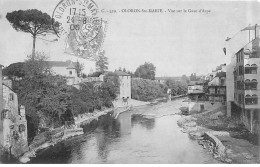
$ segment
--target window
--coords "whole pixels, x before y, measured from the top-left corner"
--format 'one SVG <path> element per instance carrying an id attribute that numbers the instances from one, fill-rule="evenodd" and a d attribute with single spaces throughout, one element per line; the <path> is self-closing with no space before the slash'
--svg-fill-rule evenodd
<path id="1" fill-rule="evenodd" d="M 253 51 L 251 55 L 250 54 L 249 58 L 259 58 L 259 53 L 257 51 Z"/>
<path id="2" fill-rule="evenodd" d="M 202 112 L 204 109 L 204 105 L 202 104 L 200 106 Z"/>
<path id="3" fill-rule="evenodd" d="M 72 71 L 69 71 L 69 74 L 72 75 Z"/>
<path id="4" fill-rule="evenodd" d="M 245 97 L 245 104 L 247 105 L 251 105 L 258 104 L 258 96 L 256 95 L 251 95 L 253 96 L 247 95 Z"/>
<path id="5" fill-rule="evenodd" d="M 21 132 L 25 131 L 25 125 L 21 124 L 20 126 L 19 124 L 19 132 Z"/>
<path id="6" fill-rule="evenodd" d="M 245 66 L 245 74 L 257 74 L 257 65 L 256 64 L 252 64 L 250 67 L 248 64 Z"/>
<path id="7" fill-rule="evenodd" d="M 215 89 L 214 88 L 210 88 L 209 91 L 210 94 L 215 94 Z"/>
<path id="8" fill-rule="evenodd" d="M 225 80 L 226 79 L 221 79 L 221 86 L 224 86 Z"/>
<path id="9" fill-rule="evenodd" d="M 11 93 L 9 95 L 9 100 L 12 101 L 14 100 L 14 95 L 15 94 Z"/>
<path id="10" fill-rule="evenodd" d="M 1 120 L 6 119 L 4 118 L 8 118 L 8 113 L 9 111 L 5 109 L 1 112 Z"/>
<path id="11" fill-rule="evenodd" d="M 16 140 L 20 139 L 19 138 L 19 136 L 17 132 L 16 131 L 12 131 L 12 137 Z"/>
<path id="12" fill-rule="evenodd" d="M 256 79 L 253 79 L 251 82 L 248 78 L 246 81 L 245 79 L 245 90 L 257 90 L 257 85 L 258 83 Z"/>

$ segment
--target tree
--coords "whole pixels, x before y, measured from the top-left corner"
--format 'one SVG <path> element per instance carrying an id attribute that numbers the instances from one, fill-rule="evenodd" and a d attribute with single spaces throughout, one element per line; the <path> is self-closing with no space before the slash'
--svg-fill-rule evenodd
<path id="1" fill-rule="evenodd" d="M 189 79 L 186 75 L 182 75 L 181 80 L 187 83 L 189 83 Z"/>
<path id="2" fill-rule="evenodd" d="M 161 84 L 158 82 L 154 80 L 151 80 L 139 78 L 133 78 L 131 81 L 131 94 L 133 99 L 144 101 L 148 101 L 156 99 L 156 98 L 165 97 L 167 89 L 167 87 L 165 84 Z"/>
<path id="3" fill-rule="evenodd" d="M 134 78 L 135 77 L 134 73 L 128 70 L 127 73 L 131 75 L 131 78 Z"/>
<path id="4" fill-rule="evenodd" d="M 154 80 L 155 76 L 156 67 L 151 63 L 147 62 L 144 63 L 146 64 L 141 65 L 137 68 L 135 72 L 135 76 L 146 79 L 149 79 Z"/>
<path id="5" fill-rule="evenodd" d="M 88 75 L 90 77 L 98 77 L 103 73 L 99 71 L 97 71 L 93 73 Z"/>
<path id="6" fill-rule="evenodd" d="M 176 81 L 173 79 L 167 79 L 166 82 L 167 87 L 170 89 L 171 89 L 171 93 L 173 96 L 178 95 L 182 95 L 187 93 L 187 88 L 188 86 L 186 82 L 184 81 Z"/>
<path id="7" fill-rule="evenodd" d="M 37 53 L 33 56 L 34 55 L 28 55 L 26 60 L 25 61 L 23 68 L 26 76 L 31 77 L 33 77 L 37 75 L 47 74 L 51 74 L 51 68 L 47 62 L 48 56 L 44 55 L 46 54 L 42 52 L 35 52 Z"/>
<path id="8" fill-rule="evenodd" d="M 84 64 L 83 63 L 79 63 L 77 60 L 76 64 L 75 69 L 76 67 L 77 76 L 80 77 L 82 72 L 84 69 Z"/>
<path id="9" fill-rule="evenodd" d="M 24 63 L 24 68 L 25 76 L 20 80 L 14 82 L 14 91 L 16 91 L 18 95 L 19 100 L 19 104 L 24 105 L 26 109 L 26 113 L 27 117 L 30 117 L 30 121 L 32 121 L 27 123 L 33 124 L 34 129 L 39 129 L 39 123 L 42 122 L 48 127 L 57 127 L 64 123 L 64 121 L 72 120 L 72 118 L 67 118 L 70 114 L 71 99 L 70 88 L 67 84 L 66 78 L 59 76 L 55 76 L 51 74 L 50 69 L 46 61 L 47 59 L 44 53 L 36 53 L 35 58 L 36 59 L 32 60 L 32 55 L 29 55 L 27 60 Z"/>
<path id="10" fill-rule="evenodd" d="M 190 76 L 190 81 L 197 81 L 197 78 L 196 73 L 192 73 Z"/>
<path id="11" fill-rule="evenodd" d="M 108 59 L 105 55 L 105 51 L 101 51 L 103 52 L 100 52 L 96 62 L 96 71 L 98 71 L 104 73 L 107 69 L 108 71 Z"/>
<path id="12" fill-rule="evenodd" d="M 82 78 L 87 78 L 87 76 L 84 72 L 82 75 Z"/>
<path id="13" fill-rule="evenodd" d="M 127 69 L 123 68 L 123 72 L 126 72 L 126 70 Z"/>
<path id="14" fill-rule="evenodd" d="M 22 62 L 17 62 L 19 63 L 15 63 L 11 64 L 7 67 L 3 69 L 3 74 L 4 76 L 8 76 L 9 78 L 14 79 L 16 77 L 20 78 L 23 77 L 24 77 L 25 73 L 24 68 L 23 70 L 24 63 Z"/>
<path id="15" fill-rule="evenodd" d="M 47 34 L 54 34 L 54 31 L 52 27 L 52 23 L 54 22 L 54 26 L 56 30 L 59 26 L 59 23 L 54 21 L 47 13 L 43 13 L 43 12 L 36 9 L 30 9 L 28 10 L 22 10 L 14 11 L 10 13 L 7 13 L 6 17 L 9 22 L 10 22 L 12 26 L 16 31 L 20 31 L 31 34 L 33 38 L 32 61 L 33 60 L 34 60 L 35 53 L 35 49 L 36 37 L 41 35 L 44 36 Z"/>

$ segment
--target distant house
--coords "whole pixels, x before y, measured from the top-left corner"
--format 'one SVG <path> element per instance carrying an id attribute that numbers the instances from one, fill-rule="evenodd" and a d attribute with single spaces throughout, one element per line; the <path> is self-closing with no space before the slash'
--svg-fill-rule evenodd
<path id="1" fill-rule="evenodd" d="M 165 84 L 166 82 L 166 81 L 165 77 L 155 77 L 155 81 L 160 82 L 158 83 Z"/>
<path id="2" fill-rule="evenodd" d="M 27 122 L 25 114 L 25 108 L 22 106 L 18 107 L 18 99 L 17 95 L 12 89 L 12 81 L 10 80 L 3 80 L 2 77 L 2 68 L 0 64 L 0 109 L 1 113 L 0 126 L 0 145 L 7 150 L 12 154 L 17 157 L 21 155 L 24 151 L 28 149 L 27 134 Z"/>
<path id="3" fill-rule="evenodd" d="M 50 67 L 53 74 L 59 75 L 63 76 L 67 78 L 67 84 L 70 85 L 78 85 L 81 81 L 81 80 L 78 75 L 77 72 L 76 68 L 77 62 L 73 62 L 69 60 L 64 62 L 62 61 L 46 61 Z"/>
<path id="4" fill-rule="evenodd" d="M 220 107 L 224 105 L 226 100 L 226 64 L 221 64 L 219 67 L 218 65 L 214 71 L 213 69 L 211 73 L 204 77 L 204 80 L 192 81 L 189 82 L 188 89 L 189 108 L 189 112 L 201 112 L 207 110 L 212 110 Z"/>
<path id="5" fill-rule="evenodd" d="M 215 77 L 208 83 L 208 87 L 207 96 L 209 101 L 214 102 L 220 102 L 224 104 L 226 103 L 226 72 L 221 71 L 217 73 L 216 73 Z"/>
<path id="6" fill-rule="evenodd" d="M 60 75 L 68 77 L 77 77 L 76 67 L 76 63 L 78 62 L 73 62 L 69 60 L 64 62 L 62 61 L 46 61 L 49 66 L 50 66 L 53 73 L 57 75 Z"/>
<path id="7" fill-rule="evenodd" d="M 199 112 L 204 110 L 205 109 L 204 104 L 205 98 L 205 94 L 203 84 L 205 84 L 201 81 L 190 81 L 189 85 L 188 86 L 188 97 L 189 113 L 194 112 Z"/>
<path id="8" fill-rule="evenodd" d="M 166 76 L 162 77 L 155 77 L 155 81 L 156 81 L 162 84 L 165 84 L 167 80 L 181 81 L 181 77 L 169 77 Z"/>

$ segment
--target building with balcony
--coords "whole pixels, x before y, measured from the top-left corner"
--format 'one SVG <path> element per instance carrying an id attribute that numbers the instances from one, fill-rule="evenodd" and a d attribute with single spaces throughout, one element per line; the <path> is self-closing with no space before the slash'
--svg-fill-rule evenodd
<path id="1" fill-rule="evenodd" d="M 235 112 L 240 115 L 239 116 L 241 120 L 250 132 L 259 134 L 260 128 L 259 122 L 260 118 L 260 104 L 259 100 L 260 94 L 260 87 L 258 83 L 260 79 L 260 72 L 259 68 L 260 64 L 260 48 L 259 44 L 260 40 L 259 37 L 257 37 L 245 46 L 239 50 L 236 54 L 236 61 L 234 70 L 233 75 L 234 73 L 234 102 L 237 108 Z"/>
<path id="2" fill-rule="evenodd" d="M 196 112 L 201 112 L 205 110 L 205 98 L 204 83 L 200 81 L 191 81 L 188 86 L 188 93 L 187 91 L 188 99 L 189 113 Z"/>
<path id="3" fill-rule="evenodd" d="M 217 73 L 215 73 L 213 78 L 212 79 L 208 84 L 208 88 L 206 93 L 207 97 L 208 100 L 213 103 L 222 103 L 224 105 L 226 102 L 226 64 L 221 64 L 223 65 L 218 66 L 215 71 L 217 71 Z"/>
<path id="4" fill-rule="evenodd" d="M 205 76 L 203 81 L 190 81 L 189 85 L 188 86 L 188 94 L 189 112 L 200 112 L 208 110 L 213 110 L 221 107 L 226 104 L 226 64 L 222 64 L 218 66 L 217 66 L 211 73 Z"/>

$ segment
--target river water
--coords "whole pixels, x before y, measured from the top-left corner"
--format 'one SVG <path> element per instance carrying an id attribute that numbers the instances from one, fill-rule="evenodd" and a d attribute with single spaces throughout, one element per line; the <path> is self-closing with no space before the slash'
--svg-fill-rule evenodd
<path id="1" fill-rule="evenodd" d="M 211 154 L 198 145 L 196 140 L 191 139 L 187 134 L 181 132 L 181 128 L 177 126 L 177 121 L 182 116 L 174 114 L 179 112 L 178 108 L 182 105 L 182 99 L 179 99 L 172 102 L 162 103 L 158 105 L 141 107 L 123 113 L 115 120 L 111 117 L 111 113 L 100 117 L 100 120 L 93 122 L 89 125 L 83 127 L 85 134 L 81 136 L 74 137 L 49 148 L 43 150 L 38 153 L 36 157 L 31 160 L 30 163 L 77 163 L 88 163 L 92 164 L 97 163 L 176 163 L 220 163 L 214 159 Z"/>

